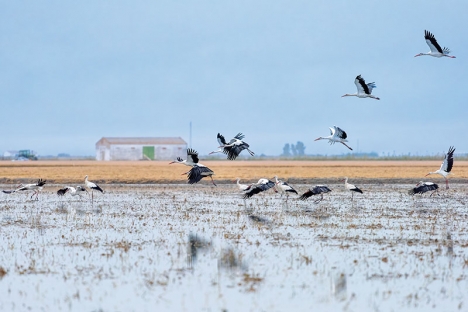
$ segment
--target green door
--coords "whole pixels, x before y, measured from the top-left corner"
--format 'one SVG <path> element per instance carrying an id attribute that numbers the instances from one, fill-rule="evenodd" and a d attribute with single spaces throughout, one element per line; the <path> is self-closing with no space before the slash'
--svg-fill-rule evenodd
<path id="1" fill-rule="evenodd" d="M 143 158 L 147 159 L 154 160 L 155 150 L 154 146 L 143 146 Z"/>

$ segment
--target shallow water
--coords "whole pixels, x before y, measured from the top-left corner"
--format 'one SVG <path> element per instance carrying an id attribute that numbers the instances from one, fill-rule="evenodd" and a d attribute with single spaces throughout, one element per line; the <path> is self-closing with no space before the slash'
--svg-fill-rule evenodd
<path id="1" fill-rule="evenodd" d="M 28 194 L 0 194 L 0 294 L 0 311 L 47 310 L 98 311 L 223 311 L 308 311 L 312 310 L 329 311 L 468 310 L 468 237 L 467 188 L 461 184 L 452 184 L 450 190 L 442 190 L 433 196 L 409 196 L 406 190 L 415 185 L 360 185 L 365 194 L 357 194 L 352 202 L 350 193 L 341 185 L 329 185 L 333 191 L 325 196 L 322 202 L 314 205 L 313 198 L 301 202 L 291 196 L 288 201 L 271 191 L 255 196 L 244 203 L 235 185 L 209 186 L 205 185 L 120 185 L 106 186 L 106 194 L 95 194 L 94 201 L 69 197 L 60 198 L 54 193 L 59 187 L 50 186 L 41 193 L 38 201 L 29 200 Z M 294 185 L 301 192 L 307 191 L 307 185 Z"/>

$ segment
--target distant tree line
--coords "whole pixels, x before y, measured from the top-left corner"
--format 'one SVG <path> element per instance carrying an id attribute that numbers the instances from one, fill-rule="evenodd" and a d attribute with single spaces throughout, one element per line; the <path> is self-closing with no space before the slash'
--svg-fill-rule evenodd
<path id="1" fill-rule="evenodd" d="M 287 156 L 285 157 L 294 156 L 304 156 L 305 154 L 305 148 L 306 148 L 303 142 L 299 141 L 295 144 L 296 145 L 292 144 L 286 143 L 283 148 L 283 151 L 282 156 Z"/>

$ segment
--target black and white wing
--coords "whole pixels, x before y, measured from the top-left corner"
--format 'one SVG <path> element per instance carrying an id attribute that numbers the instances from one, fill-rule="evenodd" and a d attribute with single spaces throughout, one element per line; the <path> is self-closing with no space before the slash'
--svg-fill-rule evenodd
<path id="1" fill-rule="evenodd" d="M 447 173 L 451 171 L 453 166 L 453 162 L 454 162 L 453 156 L 455 149 L 453 146 L 451 146 L 448 151 L 444 158 L 444 160 L 441 166 L 440 170 L 447 172 Z"/>
<path id="2" fill-rule="evenodd" d="M 199 166 L 195 165 L 188 173 L 188 183 L 190 184 L 194 184 L 199 182 L 203 178 L 215 174 L 212 170 L 207 167 L 203 166 Z"/>
<path id="3" fill-rule="evenodd" d="M 332 134 L 333 136 L 335 132 L 336 134 L 336 136 L 341 139 L 346 139 L 347 137 L 347 135 L 345 131 L 340 128 L 336 126 L 332 126 L 335 128 L 331 131 L 333 132 Z"/>
<path id="4" fill-rule="evenodd" d="M 442 49 L 441 46 L 440 46 L 432 33 L 426 30 L 425 31 L 425 38 L 426 42 L 430 49 L 432 53 L 440 53 L 444 54 L 445 51 L 447 51 L 446 53 L 447 55 L 450 51 L 446 48 Z"/>
<path id="5" fill-rule="evenodd" d="M 249 146 L 247 143 L 243 142 L 239 145 L 233 145 L 230 149 L 228 153 L 228 157 L 226 157 L 230 160 L 235 160 L 243 150 L 249 148 Z"/>
<path id="6" fill-rule="evenodd" d="M 15 192 L 17 190 L 2 190 L 3 193 L 7 194 L 11 194 Z"/>
<path id="7" fill-rule="evenodd" d="M 37 186 L 41 187 L 45 185 L 46 183 L 46 181 L 41 179 L 40 178 L 36 184 Z"/>
<path id="8" fill-rule="evenodd" d="M 259 183 L 252 185 L 252 186 L 249 191 L 245 192 L 244 196 L 243 197 L 244 199 L 252 197 L 254 195 L 267 190 L 275 186 L 275 182 L 268 180 L 264 179 L 260 179 L 262 180 L 259 180 Z"/>
<path id="9" fill-rule="evenodd" d="M 362 75 L 358 75 L 355 79 L 355 84 L 357 88 L 359 94 L 360 93 L 371 94 L 371 89 L 369 89 L 369 87 L 365 82 L 365 80 L 360 76 Z"/>
<path id="10" fill-rule="evenodd" d="M 430 191 L 434 191 L 438 189 L 438 185 L 434 183 L 430 182 L 419 182 L 416 187 L 411 189 L 408 193 L 411 195 L 420 194 Z"/>
<path id="11" fill-rule="evenodd" d="M 219 133 L 218 132 L 217 138 L 219 145 L 222 146 L 227 144 L 224 136 Z"/>
<path id="12" fill-rule="evenodd" d="M 299 198 L 300 200 L 304 200 L 314 195 L 319 195 L 319 194 L 331 192 L 331 191 L 327 186 L 323 185 L 318 185 L 311 189 L 310 189 L 306 192 L 300 197 Z"/>
<path id="13" fill-rule="evenodd" d="M 199 160 L 198 156 L 198 152 L 190 148 L 188 149 L 187 150 L 187 161 L 192 163 L 197 164 Z"/>
<path id="14" fill-rule="evenodd" d="M 233 138 L 240 140 L 241 140 L 246 136 L 241 133 L 239 133 Z"/>
<path id="15" fill-rule="evenodd" d="M 59 196 L 63 196 L 69 191 L 69 187 L 65 187 L 67 188 L 60 189 L 57 191 L 57 195 Z"/>
<path id="16" fill-rule="evenodd" d="M 285 192 L 289 192 L 297 194 L 299 193 L 291 186 L 287 183 L 285 182 L 281 182 L 282 185 Z"/>

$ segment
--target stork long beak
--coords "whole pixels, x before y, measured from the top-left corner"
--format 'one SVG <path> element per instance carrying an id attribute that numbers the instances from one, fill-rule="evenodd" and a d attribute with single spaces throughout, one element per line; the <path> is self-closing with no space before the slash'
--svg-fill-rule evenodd
<path id="1" fill-rule="evenodd" d="M 425 177 L 431 174 L 429 173 L 425 175 Z"/>
<path id="2" fill-rule="evenodd" d="M 320 137 L 314 140 L 315 141 L 320 140 L 322 138 Z"/>
<path id="3" fill-rule="evenodd" d="M 169 163 L 169 165 L 175 163 L 175 161 L 173 161 Z"/>

